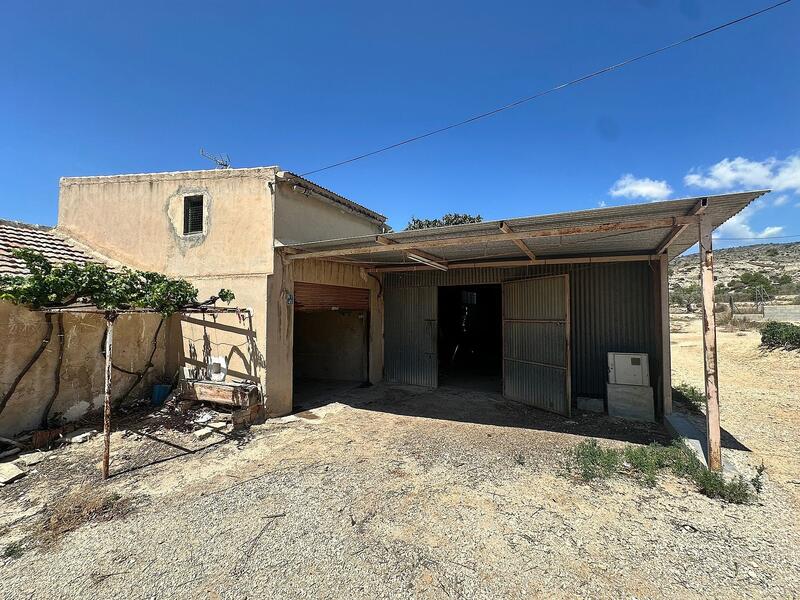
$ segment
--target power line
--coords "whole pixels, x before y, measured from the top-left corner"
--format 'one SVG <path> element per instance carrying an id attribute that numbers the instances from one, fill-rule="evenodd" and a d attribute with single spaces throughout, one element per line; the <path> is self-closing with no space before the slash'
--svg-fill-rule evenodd
<path id="1" fill-rule="evenodd" d="M 741 17 L 643 54 L 639 55 L 560 84 L 556 86 L 483 113 L 478 114 L 463 120 L 403 140 L 357 156 L 302 173 L 301 177 L 331 169 L 347 164 L 450 130 L 494 115 L 560 90 L 583 82 L 612 71 L 703 37 L 765 13 L 788 3 L 793 0 L 782 0 L 782 1 L 757 11 Z"/>

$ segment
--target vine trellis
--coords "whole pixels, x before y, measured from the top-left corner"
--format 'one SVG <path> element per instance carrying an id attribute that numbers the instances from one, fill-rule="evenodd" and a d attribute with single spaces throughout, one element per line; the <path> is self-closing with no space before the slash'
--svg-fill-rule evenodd
<path id="1" fill-rule="evenodd" d="M 188 281 L 152 272 L 129 269 L 112 269 L 105 265 L 94 263 L 79 264 L 72 262 L 53 264 L 40 252 L 27 249 L 15 249 L 11 254 L 25 263 L 29 275 L 0 275 L 0 298 L 44 314 L 46 331 L 41 343 L 0 399 L 0 414 L 6 406 L 22 380 L 47 348 L 53 335 L 53 315 L 56 315 L 58 343 L 54 390 L 46 404 L 42 424 L 46 427 L 50 412 L 60 390 L 60 374 L 64 350 L 63 314 L 102 314 L 106 322 L 104 388 L 104 450 L 102 468 L 104 480 L 109 476 L 109 465 L 112 401 L 111 377 L 112 368 L 137 377 L 120 399 L 128 397 L 152 367 L 160 332 L 165 319 L 174 313 L 189 314 L 249 313 L 248 309 L 215 306 L 218 299 L 230 304 L 235 298 L 233 291 L 223 288 L 215 295 L 204 301 L 197 301 L 198 290 Z M 114 365 L 112 360 L 114 324 L 120 314 L 160 314 L 161 318 L 155 332 L 148 360 L 142 371 L 130 371 Z"/>

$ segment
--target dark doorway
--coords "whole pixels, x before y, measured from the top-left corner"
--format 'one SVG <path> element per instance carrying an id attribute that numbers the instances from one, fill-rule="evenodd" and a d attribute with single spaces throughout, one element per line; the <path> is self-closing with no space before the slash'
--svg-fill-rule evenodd
<path id="1" fill-rule="evenodd" d="M 475 285 L 471 286 L 443 286 L 438 288 L 438 356 L 440 385 L 449 385 L 498 392 L 502 392 L 502 294 L 500 285 Z"/>
<path id="2" fill-rule="evenodd" d="M 333 393 L 358 386 L 368 380 L 368 312 L 359 310 L 325 310 L 303 311 L 296 310 L 294 317 L 294 340 L 293 357 L 294 397 L 295 405 L 314 401 L 317 396 L 329 396 Z"/>

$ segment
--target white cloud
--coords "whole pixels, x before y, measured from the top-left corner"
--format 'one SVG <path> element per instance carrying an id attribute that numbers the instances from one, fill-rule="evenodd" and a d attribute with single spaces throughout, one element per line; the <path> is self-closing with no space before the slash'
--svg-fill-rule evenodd
<path id="1" fill-rule="evenodd" d="M 789 199 L 789 196 L 784 194 L 777 197 L 773 202 L 774 207 L 779 207 L 784 205 L 788 203 Z"/>
<path id="2" fill-rule="evenodd" d="M 739 213 L 732 217 L 717 229 L 714 233 L 714 238 L 733 239 L 763 239 L 773 237 L 781 234 L 784 228 L 781 226 L 767 226 L 760 230 L 755 230 L 751 225 L 750 220 L 755 213 L 763 207 L 763 205 L 755 204 L 749 206 Z"/>
<path id="3" fill-rule="evenodd" d="M 607 206 L 607 204 L 605 200 L 602 200 L 598 202 L 598 207 L 602 208 Z"/>
<path id="4" fill-rule="evenodd" d="M 787 191 L 800 194 L 800 154 L 794 154 L 782 160 L 772 157 L 762 161 L 754 161 L 743 157 L 725 158 L 707 169 L 692 169 L 684 178 L 684 183 L 689 186 L 699 187 L 710 190 L 728 190 L 735 187 L 756 188 L 770 188 L 775 191 Z"/>
<path id="5" fill-rule="evenodd" d="M 642 198 L 652 200 L 659 200 L 667 198 L 672 192 L 672 188 L 663 180 L 655 180 L 647 178 L 637 178 L 629 173 L 620 177 L 609 190 L 609 194 L 614 197 L 635 198 Z"/>

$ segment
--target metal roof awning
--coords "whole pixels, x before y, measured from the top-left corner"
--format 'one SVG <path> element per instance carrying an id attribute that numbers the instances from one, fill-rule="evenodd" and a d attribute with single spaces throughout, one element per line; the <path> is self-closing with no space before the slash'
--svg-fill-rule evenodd
<path id="1" fill-rule="evenodd" d="M 581 259 L 587 262 L 604 257 L 623 257 L 638 258 L 666 254 L 671 258 L 681 254 L 698 241 L 698 224 L 701 217 L 708 218 L 715 229 L 769 190 L 752 191 L 621 206 L 453 226 L 303 243 L 283 247 L 289 260 L 318 259 L 350 262 L 381 270 L 412 270 L 438 268 L 443 269 L 472 265 L 506 262 L 523 264 L 555 262 L 568 259 Z"/>

